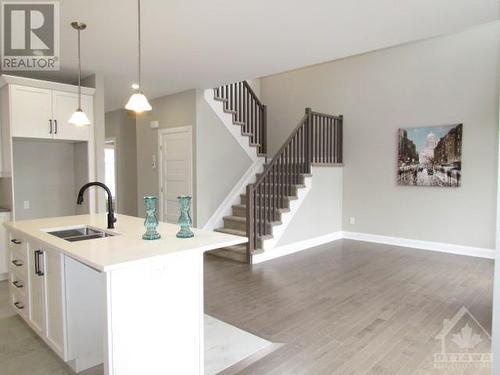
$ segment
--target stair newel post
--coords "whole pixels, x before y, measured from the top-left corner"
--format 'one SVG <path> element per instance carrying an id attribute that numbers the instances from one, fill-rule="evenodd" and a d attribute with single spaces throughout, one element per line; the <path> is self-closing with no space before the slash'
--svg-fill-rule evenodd
<path id="1" fill-rule="evenodd" d="M 307 173 L 311 173 L 311 168 L 313 157 L 313 135 L 312 116 L 312 112 L 311 108 L 306 108 L 305 113 L 307 117 L 306 123 L 307 135 L 307 151 L 305 156 L 306 156 Z"/>
<path id="2" fill-rule="evenodd" d="M 251 252 L 255 249 L 254 234 L 254 219 L 255 221 L 254 212 L 254 203 L 253 194 L 254 196 L 253 184 L 249 184 L 246 188 L 246 230 L 248 239 L 247 248 L 247 262 L 250 263 L 251 261 Z"/>
<path id="3" fill-rule="evenodd" d="M 342 163 L 343 163 L 343 115 L 340 115 L 339 118 L 339 151 L 338 149 L 339 157 L 339 162 Z"/>

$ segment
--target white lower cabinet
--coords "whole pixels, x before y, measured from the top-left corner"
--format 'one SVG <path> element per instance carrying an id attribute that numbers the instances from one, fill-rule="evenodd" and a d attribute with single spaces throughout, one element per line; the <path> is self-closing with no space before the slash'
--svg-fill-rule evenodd
<path id="1" fill-rule="evenodd" d="M 63 360 L 67 360 L 67 346 L 65 336 L 66 325 L 65 312 L 65 294 L 64 271 L 64 262 L 63 255 L 58 251 L 32 241 L 28 241 L 29 283 L 30 306 L 29 317 L 29 321 L 32 327 Z"/>
<path id="2" fill-rule="evenodd" d="M 103 363 L 103 338 L 105 322 L 105 278 L 103 274 L 65 255 L 56 249 L 12 231 L 7 234 L 7 246 L 9 254 L 9 284 L 10 298 L 13 308 L 45 342 L 50 348 L 74 370 L 78 372 Z"/>

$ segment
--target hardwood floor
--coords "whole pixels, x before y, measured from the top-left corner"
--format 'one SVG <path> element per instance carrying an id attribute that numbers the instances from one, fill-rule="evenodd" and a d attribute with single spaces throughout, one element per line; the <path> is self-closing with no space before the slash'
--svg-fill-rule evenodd
<path id="1" fill-rule="evenodd" d="M 207 255 L 205 263 L 205 313 L 281 345 L 275 345 L 278 349 L 238 372 L 239 374 L 384 375 L 472 374 L 476 375 L 489 374 L 489 369 L 434 369 L 434 354 L 440 350 L 440 342 L 434 338 L 442 328 L 444 319 L 450 319 L 463 306 L 467 307 L 482 326 L 489 332 L 491 328 L 493 262 L 489 260 L 345 240 L 253 266 L 233 262 Z M 0 285 L 0 374 L 33 375 L 71 374 L 68 369 L 25 324 L 8 309 L 7 284 L 3 281 Z M 83 373 L 90 375 L 103 373 L 101 366 Z M 483 335 L 483 345 L 489 345 L 487 338 Z"/>
<path id="2" fill-rule="evenodd" d="M 441 344 L 435 337 L 443 329 L 443 319 L 451 319 L 462 306 L 466 307 L 487 331 L 491 331 L 493 264 L 490 260 L 346 240 L 341 240 L 324 246 L 253 266 L 233 262 L 207 255 L 205 265 L 205 307 L 206 313 L 271 341 L 285 344 L 279 349 L 243 370 L 240 374 L 378 374 L 489 374 L 489 369 L 467 368 L 434 368 L 434 353 L 440 352 Z M 489 345 L 488 338 L 483 334 L 483 344 Z"/>

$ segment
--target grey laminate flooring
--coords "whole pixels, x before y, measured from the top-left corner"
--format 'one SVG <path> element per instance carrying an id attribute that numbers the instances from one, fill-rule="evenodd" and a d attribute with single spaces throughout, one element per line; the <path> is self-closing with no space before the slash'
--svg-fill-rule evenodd
<path id="1" fill-rule="evenodd" d="M 464 305 L 489 333 L 491 324 L 493 265 L 491 260 L 346 240 L 340 240 L 323 246 L 254 266 L 235 263 L 208 255 L 205 264 L 205 299 L 206 313 L 274 342 L 283 343 L 282 347 L 245 369 L 240 374 L 375 374 L 379 375 L 410 374 L 488 374 L 490 369 L 468 368 L 434 368 L 434 354 L 442 348 L 436 337 L 443 327 L 443 320 L 451 318 Z M 482 333 L 483 347 L 490 345 L 486 334 Z"/>
<path id="2" fill-rule="evenodd" d="M 490 370 L 473 368 L 434 369 L 433 355 L 440 350 L 440 342 L 434 338 L 441 330 L 444 319 L 450 319 L 464 305 L 488 332 L 491 328 L 493 262 L 489 260 L 345 240 L 340 241 L 254 266 L 236 263 L 208 255 L 205 261 L 205 312 L 222 320 L 276 343 L 284 343 L 278 349 L 242 370 L 239 374 L 349 374 L 353 375 L 418 374 L 488 374 Z M 17 316 L 10 316 L 5 281 L 0 286 L 0 375 L 62 375 L 71 372 Z M 95 368 L 84 375 L 102 374 L 102 368 Z"/>

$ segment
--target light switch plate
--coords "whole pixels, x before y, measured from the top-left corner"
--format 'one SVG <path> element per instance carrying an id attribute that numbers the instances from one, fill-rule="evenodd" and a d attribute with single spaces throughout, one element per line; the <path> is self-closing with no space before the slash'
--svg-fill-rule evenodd
<path id="1" fill-rule="evenodd" d="M 351 225 L 355 225 L 355 217 L 350 217 L 349 220 L 349 222 Z"/>
<path id="2" fill-rule="evenodd" d="M 24 209 L 29 209 L 30 207 L 30 202 L 29 200 L 25 200 L 23 203 Z"/>

